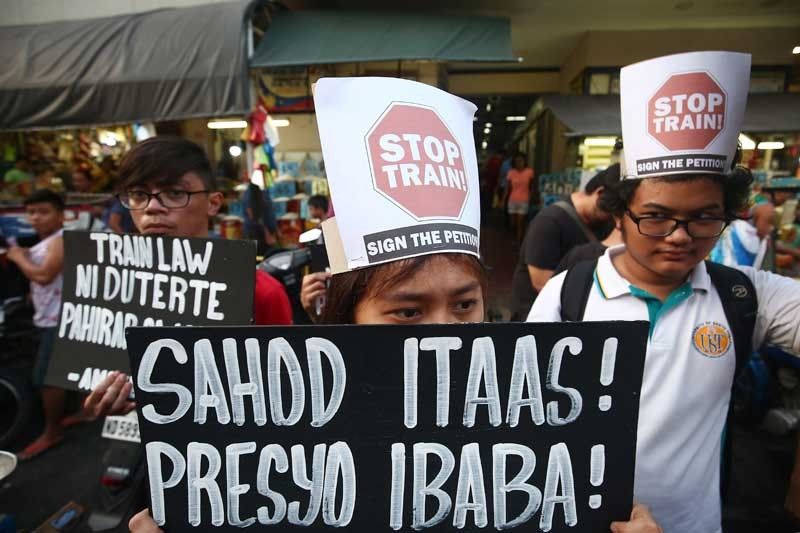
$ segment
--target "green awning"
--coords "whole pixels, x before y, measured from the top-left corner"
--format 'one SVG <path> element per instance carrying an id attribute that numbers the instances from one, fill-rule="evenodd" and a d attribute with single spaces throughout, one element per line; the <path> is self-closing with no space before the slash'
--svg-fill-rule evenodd
<path id="1" fill-rule="evenodd" d="M 449 16 L 428 14 L 378 11 L 374 12 L 332 10 L 328 11 L 288 11 L 277 13 L 250 60 L 250 67 L 277 67 L 356 62 L 411 60 L 503 62 L 518 60 L 512 55 L 510 22 L 508 18 L 489 17 Z"/>

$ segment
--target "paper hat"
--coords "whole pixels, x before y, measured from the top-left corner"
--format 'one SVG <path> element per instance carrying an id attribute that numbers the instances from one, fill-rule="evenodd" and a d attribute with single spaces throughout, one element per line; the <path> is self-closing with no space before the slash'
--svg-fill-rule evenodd
<path id="1" fill-rule="evenodd" d="M 725 52 L 697 52 L 668 56 L 642 62 L 622 68 L 620 80 L 622 129 L 625 148 L 626 178 L 634 178 L 692 173 L 729 173 L 734 158 L 748 94 L 751 58 L 749 54 Z"/>
<path id="2" fill-rule="evenodd" d="M 322 78 L 315 85 L 314 99 L 325 166 L 336 216 L 322 223 L 332 274 L 401 259 L 434 253 L 453 252 L 479 255 L 479 182 L 473 135 L 473 117 L 476 107 L 471 103 L 428 85 L 401 79 L 360 77 L 356 78 Z"/>

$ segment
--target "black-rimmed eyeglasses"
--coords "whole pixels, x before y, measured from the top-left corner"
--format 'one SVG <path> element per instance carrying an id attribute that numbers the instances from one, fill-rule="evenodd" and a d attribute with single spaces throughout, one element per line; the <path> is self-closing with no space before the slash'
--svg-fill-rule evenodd
<path id="1" fill-rule="evenodd" d="M 686 219 L 679 219 L 658 215 L 636 216 L 631 211 L 626 211 L 627 216 L 636 224 L 640 234 L 652 237 L 665 237 L 670 235 L 680 226 L 684 227 L 689 236 L 699 239 L 719 237 L 730 221 L 725 218 L 709 217 Z"/>
<path id="2" fill-rule="evenodd" d="M 191 197 L 196 194 L 200 194 L 209 193 L 209 190 L 188 191 L 175 189 L 170 189 L 152 193 L 141 190 L 133 190 L 118 194 L 117 197 L 124 207 L 130 210 L 140 210 L 146 208 L 152 198 L 154 198 L 164 207 L 170 209 L 176 209 L 185 207 L 189 204 Z"/>

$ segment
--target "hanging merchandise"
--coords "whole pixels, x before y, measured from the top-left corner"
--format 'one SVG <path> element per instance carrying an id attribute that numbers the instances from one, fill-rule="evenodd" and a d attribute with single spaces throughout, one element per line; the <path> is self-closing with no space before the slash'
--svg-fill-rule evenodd
<path id="1" fill-rule="evenodd" d="M 275 122 L 272 117 L 268 115 L 264 127 L 265 131 L 267 140 L 273 148 L 278 146 L 280 142 L 280 138 L 277 126 L 275 126 Z"/>
<path id="2" fill-rule="evenodd" d="M 250 132 L 247 141 L 254 145 L 260 145 L 264 143 L 266 139 L 265 128 L 265 123 L 267 119 L 267 112 L 265 107 L 259 103 L 254 110 L 250 114 L 247 121 L 248 123 Z"/>

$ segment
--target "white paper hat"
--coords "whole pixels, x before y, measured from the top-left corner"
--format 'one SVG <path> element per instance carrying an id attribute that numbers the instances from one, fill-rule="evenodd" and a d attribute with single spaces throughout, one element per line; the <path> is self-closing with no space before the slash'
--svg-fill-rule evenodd
<path id="1" fill-rule="evenodd" d="M 471 103 L 428 85 L 401 79 L 360 77 L 356 78 L 322 78 L 315 85 L 314 98 L 325 166 L 336 216 L 322 223 L 332 273 L 337 273 L 410 257 L 443 252 L 457 252 L 479 256 L 479 183 L 473 135 L 473 117 L 476 107 Z"/>
<path id="2" fill-rule="evenodd" d="M 626 178 L 634 178 L 703 172 L 724 174 L 730 171 L 744 114 L 749 84 L 751 58 L 749 54 L 726 52 L 695 52 L 662 57 L 638 63 L 622 68 L 620 81 L 622 129 L 625 148 Z"/>

